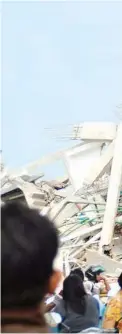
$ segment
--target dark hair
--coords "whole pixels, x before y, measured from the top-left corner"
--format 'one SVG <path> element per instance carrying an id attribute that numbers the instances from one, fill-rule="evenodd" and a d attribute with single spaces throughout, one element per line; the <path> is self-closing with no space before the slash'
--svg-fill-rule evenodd
<path id="1" fill-rule="evenodd" d="M 79 314 L 84 314 L 86 310 L 85 296 L 86 294 L 83 283 L 78 275 L 71 274 L 64 280 L 63 287 L 63 299 L 65 303 L 66 308 L 69 307 L 75 312 Z"/>
<path id="2" fill-rule="evenodd" d="M 47 285 L 49 278 L 53 271 L 53 261 L 56 255 L 58 247 L 58 240 L 57 231 L 52 222 L 49 221 L 48 218 L 41 216 L 38 211 L 30 208 L 19 203 L 11 203 L 3 206 L 1 210 L 1 275 L 2 309 L 11 309 L 23 307 L 29 307 L 37 305 L 43 298 L 46 292 Z"/>
<path id="3" fill-rule="evenodd" d="M 70 274 L 72 275 L 73 274 L 77 275 L 82 279 L 80 280 L 84 281 L 84 275 L 83 271 L 79 268 L 75 268 L 77 269 L 72 270 Z"/>
<path id="4" fill-rule="evenodd" d="M 121 289 L 122 289 L 122 273 L 121 273 L 118 279 L 118 283 Z"/>
<path id="5" fill-rule="evenodd" d="M 85 271 L 85 275 L 89 281 L 96 283 L 98 282 L 97 277 L 97 275 L 99 275 L 104 272 L 104 268 L 101 266 L 91 266 Z"/>

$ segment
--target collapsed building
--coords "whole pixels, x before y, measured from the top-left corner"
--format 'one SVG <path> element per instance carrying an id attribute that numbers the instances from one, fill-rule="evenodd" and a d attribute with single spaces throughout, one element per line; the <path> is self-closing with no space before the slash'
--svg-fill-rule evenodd
<path id="1" fill-rule="evenodd" d="M 42 215 L 46 215 L 54 221 L 59 231 L 60 239 L 59 263 L 62 269 L 67 273 L 73 268 L 80 266 L 84 267 L 88 264 L 99 263 L 103 264 L 107 272 L 112 272 L 122 268 L 122 143 L 122 124 L 117 125 L 113 123 L 84 123 L 74 127 L 70 137 L 74 141 L 79 143 L 68 149 L 58 152 L 46 157 L 44 157 L 33 163 L 17 171 L 8 171 L 2 168 L 1 175 L 1 198 L 2 202 L 17 200 L 25 201 L 30 206 L 38 209 Z M 43 171 L 45 165 L 57 160 L 62 159 L 66 168 L 66 176 L 57 180 L 51 181 L 45 180 L 44 173 L 34 176 L 30 175 L 30 171 L 34 171 L 38 165 Z"/>

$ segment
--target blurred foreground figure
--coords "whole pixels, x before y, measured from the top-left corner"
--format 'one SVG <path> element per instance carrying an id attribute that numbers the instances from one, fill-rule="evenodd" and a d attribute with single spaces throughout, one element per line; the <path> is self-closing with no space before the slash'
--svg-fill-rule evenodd
<path id="1" fill-rule="evenodd" d="M 11 333 L 36 332 L 49 332 L 45 322 L 44 313 L 44 307 L 43 303 L 44 297 L 47 293 L 53 293 L 60 279 L 60 272 L 53 270 L 53 262 L 58 250 L 58 239 L 57 232 L 52 222 L 51 222 L 45 217 L 40 216 L 38 212 L 20 204 L 7 204 L 1 208 L 1 309 L 1 325 L 2 327 L 1 332 Z"/>

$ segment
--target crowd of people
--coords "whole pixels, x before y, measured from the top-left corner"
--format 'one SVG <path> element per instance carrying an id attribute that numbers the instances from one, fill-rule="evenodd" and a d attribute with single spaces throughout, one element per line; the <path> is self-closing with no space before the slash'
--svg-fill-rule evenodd
<path id="1" fill-rule="evenodd" d="M 47 333 L 51 330 L 46 322 L 45 314 L 48 310 L 45 306 L 45 299 L 47 295 L 54 295 L 54 301 L 51 309 L 47 312 L 54 312 L 60 314 L 61 322 L 56 331 L 63 332 L 79 333 L 88 329 L 98 329 L 103 328 L 107 331 L 109 329 L 117 330 L 122 333 L 122 272 L 118 280 L 119 288 L 118 293 L 113 297 L 109 299 L 106 305 L 101 302 L 100 298 L 101 292 L 107 294 L 111 287 L 110 286 L 107 279 L 104 274 L 104 269 L 100 266 L 93 266 L 89 268 L 84 272 L 79 268 L 71 271 L 69 275 L 63 280 L 63 288 L 58 299 L 55 295 L 56 288 L 62 277 L 62 273 L 54 268 L 53 264 L 59 247 L 59 240 L 58 233 L 53 223 L 46 217 L 40 215 L 38 211 L 29 208 L 19 203 L 10 203 L 3 206 L 1 210 L 1 333 L 24 333 L 28 332 L 37 333 Z"/>

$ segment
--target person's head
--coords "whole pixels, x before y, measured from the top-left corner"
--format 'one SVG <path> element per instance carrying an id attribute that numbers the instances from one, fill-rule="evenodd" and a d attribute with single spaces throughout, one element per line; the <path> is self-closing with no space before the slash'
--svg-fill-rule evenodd
<path id="1" fill-rule="evenodd" d="M 64 302 L 72 308 L 76 313 L 80 313 L 84 314 L 85 310 L 85 300 L 84 298 L 86 294 L 85 289 L 83 283 L 81 279 L 78 275 L 72 274 L 71 276 L 71 274 L 64 280 L 63 287 L 63 294 L 62 292 Z"/>
<path id="2" fill-rule="evenodd" d="M 29 208 L 19 203 L 5 204 L 1 209 L 1 289 L 2 293 L 1 302 L 2 310 L 13 309 L 32 308 L 39 305 L 47 292 L 52 293 L 55 289 L 60 278 L 60 272 L 53 272 L 53 261 L 57 253 L 58 247 L 58 238 L 57 231 L 52 222 L 49 221 L 48 218 L 42 216 L 35 210 Z"/>
<path id="3" fill-rule="evenodd" d="M 121 291 L 122 289 L 122 273 L 121 273 L 118 279 L 118 283 L 120 287 Z"/>
<path id="4" fill-rule="evenodd" d="M 99 282 L 101 279 L 101 273 L 102 275 L 104 271 L 105 271 L 103 267 L 101 266 L 91 266 L 86 270 L 85 275 L 89 281 L 93 282 L 96 283 L 94 282 Z"/>
<path id="5" fill-rule="evenodd" d="M 72 275 L 73 274 L 77 275 L 82 279 L 80 280 L 84 281 L 84 275 L 83 271 L 79 268 L 75 268 L 77 269 L 72 270 L 70 274 Z"/>

